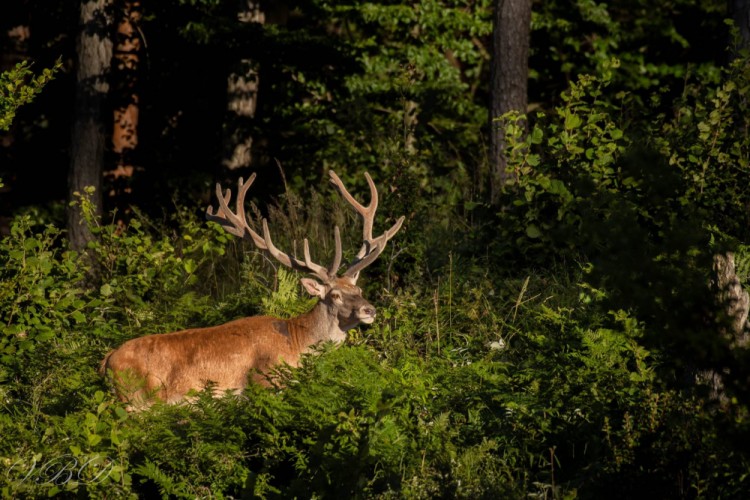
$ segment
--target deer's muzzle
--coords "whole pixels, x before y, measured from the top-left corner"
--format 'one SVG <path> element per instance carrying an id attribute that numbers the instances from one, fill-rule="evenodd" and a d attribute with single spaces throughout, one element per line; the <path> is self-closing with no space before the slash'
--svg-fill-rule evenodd
<path id="1" fill-rule="evenodd" d="M 376 317 L 376 310 L 373 305 L 368 304 L 360 307 L 357 315 L 360 322 L 366 324 L 370 324 L 374 322 Z"/>

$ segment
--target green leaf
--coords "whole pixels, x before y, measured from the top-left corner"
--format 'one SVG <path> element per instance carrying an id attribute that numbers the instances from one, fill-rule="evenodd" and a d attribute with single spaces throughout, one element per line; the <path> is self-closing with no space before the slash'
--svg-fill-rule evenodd
<path id="1" fill-rule="evenodd" d="M 126 410 L 119 406 L 115 408 L 115 413 L 120 420 L 124 420 L 128 418 L 128 414 Z"/>
<path id="2" fill-rule="evenodd" d="M 619 129 L 615 128 L 609 131 L 609 133 L 610 137 L 614 140 L 618 140 L 623 137 L 623 131 Z"/>
<path id="3" fill-rule="evenodd" d="M 197 268 L 198 267 L 194 260 L 190 259 L 185 259 L 183 262 L 183 266 L 186 272 L 190 274 L 193 274 Z"/>
<path id="4" fill-rule="evenodd" d="M 527 226 L 526 230 L 526 234 L 529 238 L 536 239 L 541 237 L 542 233 L 539 228 L 535 225 L 531 224 Z"/>
<path id="5" fill-rule="evenodd" d="M 541 144 L 543 139 L 544 134 L 542 129 L 538 127 L 534 127 L 534 128 L 531 133 L 529 138 L 531 143 L 534 144 Z"/>
<path id="6" fill-rule="evenodd" d="M 565 130 L 571 130 L 576 129 L 580 127 L 582 123 L 582 119 L 577 115 L 568 111 L 566 111 L 564 126 Z"/>

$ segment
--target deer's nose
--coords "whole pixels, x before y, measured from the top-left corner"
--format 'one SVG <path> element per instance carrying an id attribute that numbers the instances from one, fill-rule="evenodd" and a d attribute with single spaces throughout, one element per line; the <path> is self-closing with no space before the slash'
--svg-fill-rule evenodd
<path id="1" fill-rule="evenodd" d="M 373 306 L 369 305 L 367 306 L 363 306 L 361 309 L 361 313 L 366 316 L 375 317 L 376 315 L 376 310 Z"/>

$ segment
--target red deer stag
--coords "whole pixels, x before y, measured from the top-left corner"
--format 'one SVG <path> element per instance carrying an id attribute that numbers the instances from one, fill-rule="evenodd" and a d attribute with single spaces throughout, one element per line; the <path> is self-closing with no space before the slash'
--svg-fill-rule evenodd
<path id="1" fill-rule="evenodd" d="M 154 397 L 169 403 L 179 402 L 191 389 L 200 390 L 210 382 L 214 384 L 215 391 L 240 390 L 246 386 L 249 376 L 261 384 L 268 385 L 264 376 L 274 365 L 283 362 L 296 367 L 302 354 L 319 342 L 328 341 L 339 343 L 345 340 L 347 331 L 361 323 L 370 324 L 375 320 L 376 310 L 363 296 L 356 284 L 360 271 L 375 261 L 391 238 L 399 231 L 404 220 L 403 216 L 389 229 L 376 238 L 372 234 L 378 199 L 377 189 L 370 176 L 365 174 L 371 193 L 371 204 L 366 207 L 357 202 L 347 190 L 338 176 L 331 170 L 331 180 L 343 197 L 363 219 L 363 245 L 343 274 L 338 276 L 342 255 L 339 227 L 334 227 L 335 253 L 332 265 L 327 268 L 312 262 L 308 242 L 304 240 L 304 261 L 279 250 L 272 241 L 266 218 L 262 222 L 262 236 L 251 228 L 245 215 L 245 195 L 256 177 L 254 173 L 245 184 L 240 177 L 235 211 L 230 210 L 231 189 L 224 196 L 218 182 L 216 188 L 219 207 L 216 214 L 210 206 L 206 214 L 207 219 L 221 224 L 227 232 L 252 241 L 256 247 L 267 252 L 285 266 L 315 275 L 318 279 L 302 278 L 301 283 L 310 294 L 320 299 L 310 312 L 288 320 L 265 316 L 243 318 L 218 326 L 151 335 L 130 340 L 106 356 L 101 365 L 102 374 L 109 373 L 119 397 L 134 409 L 147 407 Z"/>

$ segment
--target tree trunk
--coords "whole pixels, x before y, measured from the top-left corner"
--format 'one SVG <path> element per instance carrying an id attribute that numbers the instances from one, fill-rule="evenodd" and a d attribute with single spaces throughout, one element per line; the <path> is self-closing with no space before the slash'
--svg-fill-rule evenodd
<path id="1" fill-rule="evenodd" d="M 28 55 L 30 34 L 29 15 L 23 2 L 18 2 L 14 5 L 12 2 L 10 6 L 4 7 L 4 16 L 7 23 L 6 26 L 10 26 L 5 33 L 8 45 L 4 51 L 0 52 L 0 71 L 4 71 L 9 69 L 19 62 L 28 59 Z"/>
<path id="2" fill-rule="evenodd" d="M 526 112 L 528 99 L 527 91 L 529 46 L 530 42 L 531 0 L 496 0 L 495 7 L 493 33 L 493 58 L 491 72 L 490 146 L 490 179 L 491 201 L 497 203 L 502 187 L 512 175 L 507 172 L 507 160 L 504 154 L 504 126 L 497 118 L 509 111 Z"/>
<path id="3" fill-rule="evenodd" d="M 750 309 L 750 296 L 743 288 L 736 271 L 733 252 L 726 252 L 714 255 L 714 277 L 713 288 L 718 303 L 722 309 L 721 313 L 722 325 L 721 332 L 730 342 L 732 348 L 747 346 L 749 338 L 748 333 L 748 313 Z"/>
<path id="4" fill-rule="evenodd" d="M 750 0 L 729 0 L 729 4 L 728 8 L 730 13 L 739 32 L 739 40 L 733 40 L 732 43 L 735 47 L 735 52 L 736 52 L 742 49 L 750 49 Z"/>
<path id="5" fill-rule="evenodd" d="M 224 147 L 225 153 L 223 163 L 226 168 L 232 170 L 250 166 L 253 159 L 253 136 L 252 129 L 257 107 L 259 83 L 258 63 L 248 58 L 242 58 L 228 76 L 227 87 L 227 107 L 228 115 L 224 138 Z M 261 8 L 260 2 L 256 0 L 242 0 L 238 15 L 240 22 L 265 24 L 265 14 Z"/>
<path id="6" fill-rule="evenodd" d="M 142 16 L 140 0 L 124 0 L 120 3 L 122 8 L 117 10 L 117 25 L 113 58 L 111 95 L 114 108 L 114 120 L 112 138 L 112 145 L 115 158 L 115 168 L 104 173 L 112 182 L 114 187 L 113 192 L 118 202 L 122 202 L 121 197 L 130 193 L 130 187 L 126 184 L 135 172 L 134 155 L 138 142 L 139 92 L 139 71 L 142 42 L 138 26 Z"/>
<path id="7" fill-rule="evenodd" d="M 750 337 L 750 325 L 748 321 L 748 313 L 750 309 L 750 296 L 743 288 L 736 271 L 733 252 L 726 252 L 713 255 L 713 277 L 711 286 L 719 308 L 718 314 L 719 326 L 718 334 L 728 341 L 731 350 L 747 348 Z M 728 369 L 718 370 L 708 369 L 698 373 L 698 382 L 708 386 L 710 398 L 724 405 L 728 402 L 725 388 L 724 377 L 730 374 Z"/>
<path id="8" fill-rule="evenodd" d="M 744 348 L 748 346 L 750 327 L 748 323 L 748 313 L 750 309 L 750 297 L 744 289 L 736 272 L 734 256 L 731 252 L 716 253 L 713 257 L 713 277 L 711 285 L 718 307 L 719 335 L 728 340 L 731 349 Z M 750 49 L 750 0 L 728 0 L 728 9 L 738 30 L 739 38 L 730 42 L 730 60 L 739 57 L 739 51 Z M 725 369 L 721 371 L 713 370 L 705 370 L 699 373 L 697 379 L 702 383 L 708 386 L 710 398 L 724 404 L 728 401 L 723 378 L 730 373 Z"/>
<path id="9" fill-rule="evenodd" d="M 80 31 L 77 41 L 77 51 L 78 59 L 74 114 L 72 127 L 71 158 L 68 180 L 69 196 L 71 200 L 76 200 L 76 193 L 84 194 L 85 188 L 90 186 L 95 189 L 91 199 L 97 213 L 101 214 L 102 198 L 102 176 L 106 139 L 104 113 L 109 84 L 108 80 L 112 56 L 111 21 L 111 12 L 112 0 L 82 0 L 80 6 Z M 86 224 L 78 207 L 69 207 L 68 212 L 68 231 L 71 248 L 80 251 L 85 249 L 88 242 L 93 239 L 93 235 Z"/>

